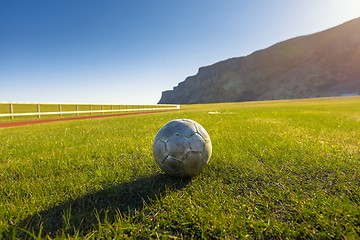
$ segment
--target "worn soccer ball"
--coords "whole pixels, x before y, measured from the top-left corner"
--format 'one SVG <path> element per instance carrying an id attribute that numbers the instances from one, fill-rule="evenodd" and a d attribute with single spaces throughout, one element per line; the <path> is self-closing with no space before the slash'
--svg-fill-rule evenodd
<path id="1" fill-rule="evenodd" d="M 166 173 L 173 176 L 184 177 L 192 177 L 199 173 L 210 160 L 212 149 L 211 141 L 209 135 L 203 127 L 195 121 L 187 119 L 177 119 L 169 122 L 162 127 L 158 132 L 155 137 L 153 145 L 153 152 L 155 160 L 161 169 Z"/>

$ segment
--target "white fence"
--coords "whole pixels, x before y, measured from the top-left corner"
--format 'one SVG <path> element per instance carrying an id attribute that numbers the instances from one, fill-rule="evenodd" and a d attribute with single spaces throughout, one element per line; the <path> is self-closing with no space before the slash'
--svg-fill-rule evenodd
<path id="1" fill-rule="evenodd" d="M 165 110 L 173 110 L 180 109 L 180 105 L 167 105 L 163 104 L 153 105 L 130 105 L 108 104 L 74 104 L 66 103 L 62 104 L 56 103 L 30 103 L 8 102 L 0 102 L 0 104 L 2 111 L 0 109 L 0 117 L 10 117 L 12 120 L 14 117 L 31 116 L 36 116 L 39 118 L 44 115 L 56 115 L 60 116 L 70 114 L 76 115 L 85 114 L 91 114 L 108 113 L 131 112 L 158 111 Z M 36 106 L 36 111 L 24 112 L 24 109 L 31 108 L 35 108 Z M 16 112 L 17 107 L 23 108 L 20 112 Z M 54 109 L 55 107 L 58 111 L 47 111 L 50 109 Z M 81 108 L 88 108 L 85 110 L 81 110 Z M 42 111 L 43 108 L 48 110 Z M 7 112 L 3 110 L 7 108 Z M 73 110 L 69 110 L 70 108 L 74 108 Z M 67 110 L 63 111 L 66 107 Z"/>

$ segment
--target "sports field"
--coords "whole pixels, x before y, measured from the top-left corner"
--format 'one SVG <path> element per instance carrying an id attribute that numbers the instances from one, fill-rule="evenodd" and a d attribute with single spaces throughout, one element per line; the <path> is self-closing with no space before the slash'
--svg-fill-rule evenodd
<path id="1" fill-rule="evenodd" d="M 201 238 L 208 239 L 264 238 L 287 239 L 301 238 L 326 239 L 358 239 L 360 234 L 360 97 L 355 97 L 341 98 L 196 105 L 183 106 L 179 111 L 154 114 L 60 122 L 0 129 L 0 238 L 9 239 L 16 238 L 45 239 L 49 238 L 96 239 L 122 238 L 185 239 Z M 154 161 L 152 154 L 152 141 L 159 128 L 169 121 L 177 118 L 187 118 L 195 120 L 205 127 L 212 140 L 213 154 L 209 164 L 199 175 L 191 179 L 176 179 L 164 175 Z"/>

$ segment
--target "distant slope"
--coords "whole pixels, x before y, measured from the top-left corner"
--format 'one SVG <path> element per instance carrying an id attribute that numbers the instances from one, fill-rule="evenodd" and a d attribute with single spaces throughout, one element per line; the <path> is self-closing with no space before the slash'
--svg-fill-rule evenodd
<path id="1" fill-rule="evenodd" d="M 189 77 L 172 90 L 163 92 L 159 103 L 201 103 L 280 99 L 301 98 L 335 96 L 343 94 L 360 92 L 360 17 L 336 27 L 317 33 L 292 39 L 278 43 L 266 49 L 255 52 L 245 57 L 234 58 L 219 62 L 209 66 L 200 68 L 198 74 Z"/>

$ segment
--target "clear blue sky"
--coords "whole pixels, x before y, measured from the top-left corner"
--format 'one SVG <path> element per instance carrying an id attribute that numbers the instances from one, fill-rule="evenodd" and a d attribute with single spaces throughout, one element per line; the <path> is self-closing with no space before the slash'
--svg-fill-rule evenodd
<path id="1" fill-rule="evenodd" d="M 199 67 L 209 65 L 228 58 L 248 55 L 254 51 L 268 47 L 277 42 L 327 29 L 360 16 L 360 0 L 354 0 L 223 0 L 0 0 L 0 101 L 103 103 L 152 104 L 160 100 L 162 90 L 171 89 L 188 76 L 196 74 Z"/>

